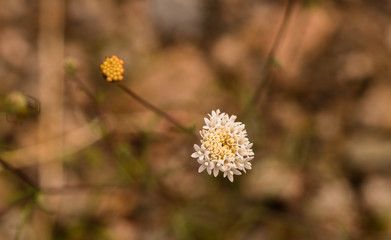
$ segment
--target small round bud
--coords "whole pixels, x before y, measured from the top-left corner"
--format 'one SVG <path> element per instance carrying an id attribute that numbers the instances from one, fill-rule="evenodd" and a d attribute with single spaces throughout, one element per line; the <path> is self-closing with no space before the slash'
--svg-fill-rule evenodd
<path id="1" fill-rule="evenodd" d="M 10 93 L 6 96 L 5 103 L 6 111 L 11 114 L 21 116 L 27 115 L 28 111 L 28 100 L 26 96 L 22 93 L 17 91 L 15 91 Z"/>
<path id="2" fill-rule="evenodd" d="M 75 74 L 77 70 L 77 65 L 78 65 L 75 59 L 74 59 L 70 57 L 69 57 L 65 59 L 63 65 L 64 63 L 64 67 L 67 73 L 68 73 L 72 76 L 75 75 Z M 102 66 L 101 67 L 102 69 Z"/>

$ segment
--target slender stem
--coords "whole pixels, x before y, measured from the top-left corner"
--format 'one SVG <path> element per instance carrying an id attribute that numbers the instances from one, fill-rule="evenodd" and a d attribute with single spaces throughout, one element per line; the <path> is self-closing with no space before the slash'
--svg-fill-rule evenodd
<path id="1" fill-rule="evenodd" d="M 97 105 L 97 101 L 95 95 L 84 83 L 84 82 L 79 79 L 76 74 L 70 74 L 70 76 L 69 78 L 77 84 L 91 100 L 94 106 L 96 113 L 101 116 L 101 114 Z"/>
<path id="2" fill-rule="evenodd" d="M 100 118 L 102 122 L 102 126 L 105 132 L 107 133 L 108 127 L 107 128 L 108 125 L 100 109 L 94 93 L 87 87 L 81 79 L 77 77 L 76 73 L 72 73 L 74 74 L 70 74 L 70 78 L 78 85 L 91 100 L 94 107 L 94 109 L 96 113 Z M 111 139 L 110 141 L 111 136 L 109 135 L 102 139 L 103 140 L 108 150 L 111 151 L 113 150 L 113 145 Z M 120 161 L 116 158 L 114 158 L 115 160 L 114 162 L 122 169 L 125 171 L 128 176 L 132 178 L 132 177 L 128 169 L 127 170 Z M 45 192 L 48 193 L 47 189 L 45 189 Z"/>
<path id="3" fill-rule="evenodd" d="M 40 189 L 40 187 L 28 176 L 22 171 L 16 168 L 15 168 L 4 160 L 0 158 L 0 164 L 8 171 L 12 173 L 35 190 L 39 191 Z"/>
<path id="4" fill-rule="evenodd" d="M 90 90 L 84 83 L 84 82 L 79 79 L 76 75 L 77 74 L 72 74 L 70 78 L 80 86 L 80 87 L 86 94 L 94 103 L 95 105 L 96 101 L 95 94 L 91 91 Z"/>
<path id="5" fill-rule="evenodd" d="M 17 226 L 17 231 L 15 236 L 15 240 L 19 240 L 22 239 L 23 231 L 24 227 L 29 219 L 32 215 L 34 207 L 34 203 L 30 203 L 25 206 L 23 217 L 21 223 L 20 221 L 18 228 Z"/>
<path id="6" fill-rule="evenodd" d="M 99 105 L 97 99 L 95 95 L 86 85 L 76 74 L 77 73 L 72 73 L 74 74 L 69 74 L 69 78 L 77 84 L 88 97 L 92 102 L 93 108 L 95 112 L 96 115 L 100 117 L 104 130 L 107 130 L 107 122 L 102 113 L 99 107 Z"/>
<path id="7" fill-rule="evenodd" d="M 272 64 L 275 53 L 280 43 L 285 31 L 293 9 L 294 3 L 298 0 L 287 0 L 287 2 L 284 13 L 282 22 L 278 30 L 277 35 L 268 54 L 267 53 L 266 59 L 263 63 L 260 69 L 260 82 L 256 90 L 255 91 L 254 95 L 250 102 L 249 107 L 252 106 L 258 102 L 258 101 L 262 96 L 262 94 L 266 88 L 268 86 L 271 79 L 269 75 L 271 71 L 268 71 L 268 67 Z"/>
<path id="8" fill-rule="evenodd" d="M 18 205 L 23 204 L 27 202 L 36 195 L 34 194 L 36 193 L 31 193 L 21 198 L 14 201 L 4 208 L 0 210 L 0 217 L 7 213 L 9 211 L 14 207 Z"/>
<path id="9" fill-rule="evenodd" d="M 186 132 L 189 132 L 189 130 L 172 117 L 165 112 L 161 110 L 155 106 L 148 102 L 138 95 L 132 91 L 132 90 L 121 83 L 116 83 L 117 87 L 118 87 L 124 91 L 130 96 L 147 108 L 154 112 L 158 115 L 164 118 L 170 122 L 179 129 Z"/>
<path id="10" fill-rule="evenodd" d="M 95 185 L 91 185 L 85 184 L 85 185 L 65 186 L 64 186 L 60 188 L 48 188 L 42 189 L 42 193 L 46 194 L 55 195 L 60 194 L 71 193 L 89 191 L 110 191 L 114 189 L 129 189 L 129 185 L 113 185 L 109 184 Z"/>

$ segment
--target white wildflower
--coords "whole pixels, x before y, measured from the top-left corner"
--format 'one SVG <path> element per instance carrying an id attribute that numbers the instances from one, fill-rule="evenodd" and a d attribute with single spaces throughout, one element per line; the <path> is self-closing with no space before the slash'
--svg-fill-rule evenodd
<path id="1" fill-rule="evenodd" d="M 234 115 L 230 116 L 225 113 L 220 113 L 219 109 L 209 114 L 209 118 L 204 119 L 206 124 L 200 132 L 202 138 L 201 142 L 201 146 L 194 145 L 195 152 L 190 157 L 196 158 L 200 166 L 197 172 L 201 173 L 206 169 L 209 175 L 213 174 L 216 178 L 220 171 L 233 183 L 234 175 L 240 175 L 247 170 L 251 169 L 251 161 L 254 157 L 254 154 L 251 148 L 252 146 L 248 139 L 244 124 L 240 122 L 235 122 L 236 116 Z"/>

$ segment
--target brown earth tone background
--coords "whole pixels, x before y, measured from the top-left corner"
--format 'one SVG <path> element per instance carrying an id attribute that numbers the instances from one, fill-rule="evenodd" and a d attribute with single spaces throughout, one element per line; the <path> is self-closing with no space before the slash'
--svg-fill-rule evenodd
<path id="1" fill-rule="evenodd" d="M 216 239 L 304 240 L 391 239 L 391 1 L 337 0 L 185 0 L 67 0 L 14 0 L 0 2 L 0 158 L 39 185 L 39 191 L 32 189 L 8 168 L 0 168 L 0 239 L 47 240 Z M 216 178 L 203 173 L 197 174 L 198 163 L 190 156 L 197 141 L 133 99 L 114 84 L 105 82 L 98 67 L 106 56 L 116 55 L 125 60 L 125 77 L 123 84 L 197 133 L 207 113 L 216 109 L 238 117 L 246 126 L 255 154 L 253 169 L 231 183 L 220 175 Z M 40 112 L 19 118 L 7 112 L 5 100 L 13 90 L 27 95 L 31 105 L 40 105 Z M 75 75 L 64 68 L 64 63 L 77 68 Z"/>

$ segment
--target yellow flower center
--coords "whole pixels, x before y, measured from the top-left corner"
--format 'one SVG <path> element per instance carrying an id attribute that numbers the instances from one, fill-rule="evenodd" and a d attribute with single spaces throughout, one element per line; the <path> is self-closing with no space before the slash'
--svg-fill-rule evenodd
<path id="1" fill-rule="evenodd" d="M 210 152 L 209 157 L 213 159 L 224 159 L 224 157 L 229 158 L 234 158 L 238 148 L 237 141 L 239 137 L 231 135 L 228 127 L 219 126 L 217 129 L 202 130 L 203 137 L 202 142 L 209 152 Z"/>
<path id="2" fill-rule="evenodd" d="M 118 57 L 114 55 L 111 57 L 106 57 L 104 61 L 100 66 L 100 68 L 102 72 L 106 77 L 107 82 L 118 81 L 123 80 L 124 69 L 123 67 L 124 61 L 118 58 Z"/>

